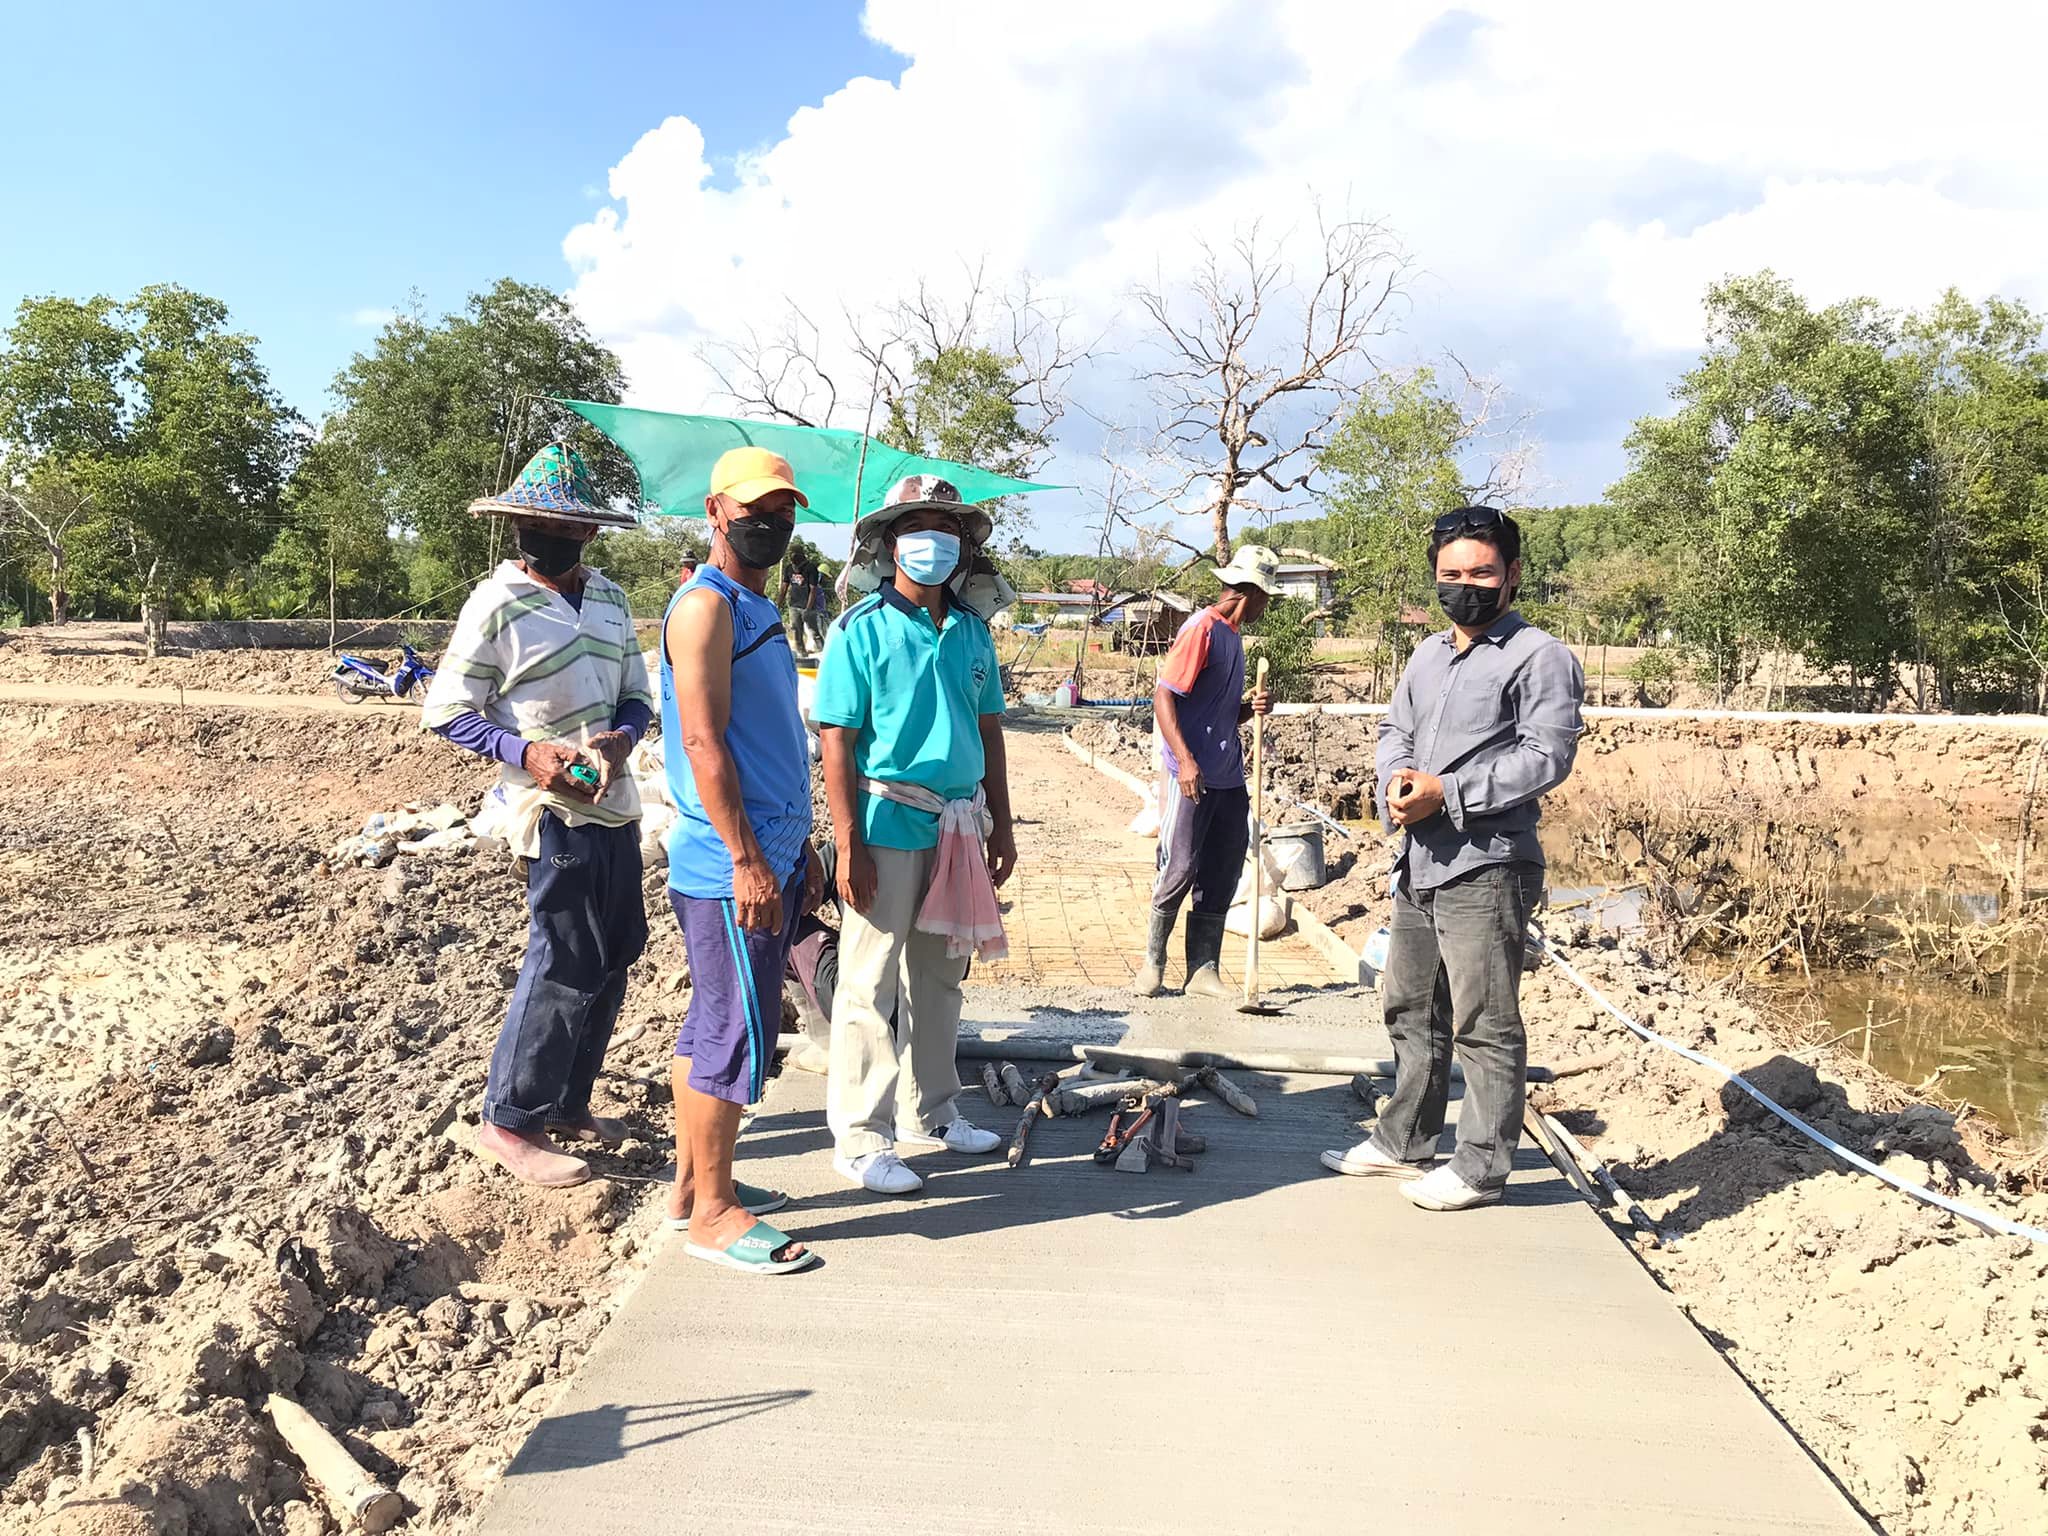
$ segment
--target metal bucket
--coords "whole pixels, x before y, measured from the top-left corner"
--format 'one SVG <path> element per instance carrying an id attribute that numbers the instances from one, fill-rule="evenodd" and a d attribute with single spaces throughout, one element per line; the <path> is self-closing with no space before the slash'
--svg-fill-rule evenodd
<path id="1" fill-rule="evenodd" d="M 1313 821 L 1274 827 L 1266 835 L 1266 846 L 1281 872 L 1281 885 L 1285 891 L 1315 890 L 1328 880 L 1322 827 Z"/>

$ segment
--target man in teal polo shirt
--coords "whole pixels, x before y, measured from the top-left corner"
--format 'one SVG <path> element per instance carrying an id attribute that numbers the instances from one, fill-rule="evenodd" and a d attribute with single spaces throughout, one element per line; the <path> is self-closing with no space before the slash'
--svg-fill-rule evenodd
<path id="1" fill-rule="evenodd" d="M 911 1194 L 923 1185 L 894 1150 L 898 1142 L 977 1154 L 995 1151 L 1002 1139 L 959 1116 L 955 1054 L 967 955 L 963 944 L 919 925 L 937 868 L 942 816 L 967 801 L 986 829 L 986 877 L 999 887 L 1016 863 L 1001 722 L 1004 704 L 993 640 L 983 620 L 958 603 L 950 586 L 991 530 L 990 519 L 937 476 L 912 476 L 891 487 L 881 508 L 856 526 L 856 555 L 883 567 L 887 579 L 876 593 L 850 606 L 829 634 L 811 713 L 820 733 L 844 914 L 831 1034 L 827 1116 L 835 1139 L 835 1169 L 851 1182 L 884 1194 Z"/>

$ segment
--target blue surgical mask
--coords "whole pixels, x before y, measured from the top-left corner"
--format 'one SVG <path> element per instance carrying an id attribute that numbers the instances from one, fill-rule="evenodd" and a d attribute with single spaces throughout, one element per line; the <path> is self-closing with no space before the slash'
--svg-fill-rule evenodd
<path id="1" fill-rule="evenodd" d="M 935 585 L 953 574 L 960 560 L 960 540 L 957 535 L 934 531 L 919 531 L 899 535 L 895 542 L 894 559 L 897 569 L 913 581 L 923 585 Z"/>

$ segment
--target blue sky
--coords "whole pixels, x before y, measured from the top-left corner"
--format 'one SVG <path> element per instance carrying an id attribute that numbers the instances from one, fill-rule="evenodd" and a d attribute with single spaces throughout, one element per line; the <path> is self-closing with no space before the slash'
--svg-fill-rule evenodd
<path id="1" fill-rule="evenodd" d="M 860 425 L 848 330 L 886 328 L 885 311 L 919 286 L 957 307 L 976 268 L 998 289 L 1030 276 L 1096 347 L 1043 476 L 1080 489 L 1033 498 L 1043 545 L 1086 548 L 1106 451 L 1141 479 L 1174 471 L 1145 449 L 1157 420 L 1139 376 L 1154 359 L 1130 298 L 1136 284 L 1185 285 L 1205 243 L 1224 249 L 1251 230 L 1297 267 L 1312 258 L 1317 211 L 1381 219 L 1413 263 L 1384 363 L 1470 369 L 1507 391 L 1473 459 L 1521 464 L 1524 506 L 1594 499 L 1622 469 L 1624 436 L 1700 350 L 1702 292 L 1722 275 L 1774 267 L 1818 303 L 1863 293 L 1900 308 L 1930 304 L 1948 284 L 2048 305 L 2048 158 L 2040 155 L 2037 59 L 2048 52 L 2048 6 L 1985 0 L 1933 27 L 1901 0 L 1866 7 L 1846 30 L 1832 7 L 1721 0 L 1713 12 L 1619 0 L 1028 0 L 763 0 L 754 4 L 363 3 L 348 7 L 129 4 L 15 5 L 9 23 L 9 218 L 0 249 L 0 310 L 40 292 L 127 294 L 148 281 L 175 280 L 224 299 L 294 406 L 317 416 L 330 378 L 415 288 L 436 315 L 503 274 L 558 286 L 626 364 L 633 403 L 668 409 L 727 410 L 704 358 L 802 309 L 848 388 L 834 424 Z"/>
<path id="2" fill-rule="evenodd" d="M 0 307 L 8 316 L 25 295 L 127 294 L 152 281 L 175 281 L 223 299 L 238 326 L 257 335 L 276 384 L 301 411 L 319 413 L 331 378 L 372 332 L 352 316 L 402 306 L 414 288 L 437 314 L 502 274 L 566 287 L 562 235 L 590 213 L 609 167 L 662 116 L 685 111 L 702 125 L 713 156 L 723 158 L 773 140 L 797 104 L 818 100 L 857 73 L 891 73 L 904 62 L 862 36 L 851 0 L 777 0 L 774 4 L 590 6 L 583 22 L 572 8 L 514 0 L 484 6 L 363 0 L 347 5 L 84 3 L 26 0 L 8 10 L 10 136 L 36 152 L 8 156 L 9 236 L 0 242 Z M 63 71 L 18 68 L 20 60 L 89 56 L 89 84 Z"/>

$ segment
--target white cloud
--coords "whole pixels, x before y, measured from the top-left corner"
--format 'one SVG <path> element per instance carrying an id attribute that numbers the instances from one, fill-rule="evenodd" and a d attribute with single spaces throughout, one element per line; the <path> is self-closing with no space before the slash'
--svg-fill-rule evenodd
<path id="1" fill-rule="evenodd" d="M 1561 493 L 1593 495 L 1617 466 L 1626 420 L 1663 404 L 1658 385 L 1698 343 L 1700 291 L 1723 273 L 1773 265 L 1822 301 L 1865 291 L 1894 304 L 1927 302 L 1946 284 L 2048 299 L 2048 179 L 2032 65 L 2048 42 L 2048 9 L 2027 4 L 1839 7 L 1754 0 L 1697 8 L 1518 0 L 1360 5 L 1347 0 L 1038 0 L 1028 7 L 966 6 L 947 0 L 869 0 L 865 29 L 908 61 L 895 82 L 862 78 L 792 115 L 782 138 L 715 179 L 698 126 L 679 115 L 653 126 L 610 172 L 607 203 L 565 238 L 575 301 L 593 327 L 622 351 L 640 403 L 682 409 L 710 406 L 711 383 L 693 355 L 701 342 L 776 323 L 789 299 L 828 322 L 985 259 L 992 272 L 1031 270 L 1104 327 L 1124 321 L 1132 282 L 1185 271 L 1198 237 L 1223 242 L 1255 217 L 1276 231 L 1307 223 L 1312 194 L 1386 217 L 1426 269 L 1410 329 L 1418 352 L 1453 343 L 1472 366 L 1502 372 L 1538 407 L 1575 478 Z"/>
<path id="2" fill-rule="evenodd" d="M 381 329 L 397 318 L 397 312 L 389 308 L 379 307 L 364 307 L 354 310 L 348 317 L 349 324 L 360 328 Z"/>

